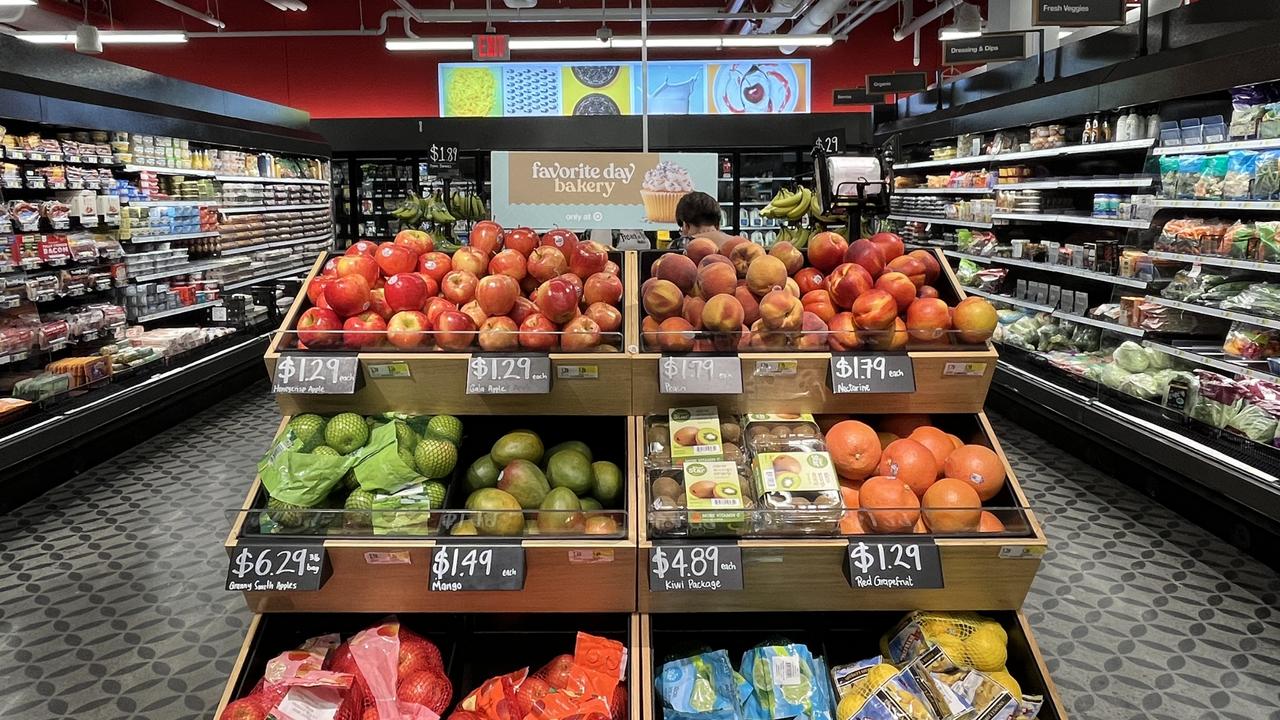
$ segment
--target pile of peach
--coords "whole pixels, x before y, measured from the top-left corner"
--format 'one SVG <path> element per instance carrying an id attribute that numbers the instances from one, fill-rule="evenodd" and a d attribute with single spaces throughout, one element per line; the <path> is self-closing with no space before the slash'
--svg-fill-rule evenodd
<path id="1" fill-rule="evenodd" d="M 655 261 L 639 295 L 646 314 L 641 325 L 646 349 L 667 351 L 758 350 L 897 350 L 912 345 L 950 344 L 951 340 L 978 345 L 990 337 L 998 319 L 994 307 L 982 298 L 968 298 L 950 308 L 934 286 L 942 270 L 935 254 L 923 249 L 905 253 L 902 238 L 887 232 L 849 243 L 837 233 L 823 232 L 811 237 L 806 254 L 785 240 L 766 249 L 742 238 L 733 238 L 718 248 L 712 239 L 694 238 L 682 254 L 668 252 Z"/>

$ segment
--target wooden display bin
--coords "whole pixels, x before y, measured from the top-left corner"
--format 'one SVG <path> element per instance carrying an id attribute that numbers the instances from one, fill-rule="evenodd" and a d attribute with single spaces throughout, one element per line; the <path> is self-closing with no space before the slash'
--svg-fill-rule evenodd
<path id="1" fill-rule="evenodd" d="M 737 352 L 741 364 L 742 394 L 734 395 L 662 394 L 660 376 L 662 353 L 644 345 L 640 331 L 643 312 L 638 292 L 654 261 L 664 253 L 650 250 L 637 255 L 635 281 L 627 283 L 627 293 L 631 293 L 628 336 L 636 338 L 632 385 L 634 414 L 660 412 L 673 407 L 715 404 L 730 412 L 868 413 L 873 412 L 915 413 L 981 413 L 995 369 L 997 354 L 990 341 L 978 345 L 929 350 L 907 348 L 915 376 L 915 392 L 864 394 L 833 392 L 829 381 L 831 352 Z M 965 296 L 945 259 L 938 253 L 941 274 L 936 284 L 942 298 L 952 305 Z"/>
<path id="2" fill-rule="evenodd" d="M 312 395 L 276 394 L 277 401 L 283 414 L 356 412 L 366 414 L 385 412 L 472 414 L 536 413 L 546 415 L 630 414 L 632 368 L 627 348 L 635 344 L 627 338 L 630 290 L 626 292 L 622 309 L 625 321 L 616 339 L 617 349 L 583 353 L 550 352 L 552 386 L 548 394 L 470 395 L 466 393 L 467 372 L 472 353 L 439 351 L 409 352 L 390 349 L 359 353 L 361 378 L 354 395 Z M 273 376 L 282 352 L 287 352 L 294 342 L 291 330 L 310 303 L 304 293 L 308 282 L 322 270 L 326 257 L 322 255 L 303 284 L 304 291 L 295 299 L 265 355 L 268 373 Z M 629 267 L 634 264 L 634 253 L 611 252 L 609 257 L 621 267 L 625 284 Z"/>
<path id="3" fill-rule="evenodd" d="M 1021 608 L 1047 546 L 1046 538 L 984 414 L 933 418 L 941 428 L 955 433 L 967 442 L 986 444 L 999 454 L 1007 472 L 1006 486 L 988 505 L 1002 515 L 1012 531 L 1014 521 L 1023 526 L 1019 535 L 936 536 L 944 588 L 853 588 L 846 574 L 846 553 L 851 539 L 892 537 L 873 535 L 716 538 L 655 536 L 651 528 L 648 477 L 638 490 L 640 549 L 638 567 L 639 611 L 653 613 L 680 612 L 793 610 L 808 611 L 929 609 L 938 610 L 988 610 Z M 649 585 L 651 555 L 656 544 L 674 549 L 686 543 L 736 543 L 742 554 L 743 590 L 710 592 L 652 591 Z"/>
<path id="4" fill-rule="evenodd" d="M 762 642 L 782 638 L 807 645 L 813 654 L 825 658 L 828 667 L 854 662 L 880 654 L 879 639 L 903 618 L 900 612 L 814 613 L 761 612 L 725 614 L 695 613 L 669 615 L 640 615 L 643 687 L 642 706 L 646 720 L 662 720 L 662 704 L 653 681 L 669 657 L 688 656 L 706 648 L 727 650 L 731 664 L 737 670 L 744 652 Z M 1025 616 L 1019 611 L 997 611 L 983 614 L 1002 623 L 1008 635 L 1008 671 L 1019 683 L 1025 695 L 1042 695 L 1044 703 L 1037 717 L 1041 720 L 1066 720 L 1065 707 L 1050 676 Z M 779 597 L 779 604 L 786 603 L 786 597 Z"/>
<path id="5" fill-rule="evenodd" d="M 634 612 L 636 604 L 637 517 L 634 498 L 638 441 L 633 417 L 581 417 L 570 430 L 547 430 L 535 417 L 463 416 L 464 437 L 446 506 L 425 536 L 329 535 L 323 541 L 332 573 L 318 591 L 245 591 L 248 607 L 255 612 L 543 612 Z M 623 471 L 625 508 L 615 513 L 621 527 L 618 535 L 565 535 L 554 537 L 447 537 L 450 516 L 462 517 L 465 497 L 454 492 L 471 462 L 483 454 L 501 434 L 522 427 L 537 428 L 547 446 L 569 439 L 581 439 L 594 449 L 597 459 L 614 461 Z M 474 544 L 518 545 L 524 549 L 525 579 L 522 590 L 464 591 L 445 592 L 429 590 L 429 573 L 434 550 L 445 543 L 452 547 Z M 300 536 L 257 533 L 258 521 L 267 498 L 259 477 L 255 479 L 242 507 L 255 509 L 237 512 L 224 547 L 232 558 L 243 540 L 248 543 L 276 538 L 288 539 Z"/>
<path id="6" fill-rule="evenodd" d="M 448 711 L 486 680 L 527 666 L 533 673 L 559 654 L 572 653 L 578 630 L 623 642 L 628 648 L 627 686 L 630 718 L 641 718 L 640 694 L 631 679 L 641 677 L 640 616 L 633 614 L 520 614 L 517 606 L 507 615 L 453 615 L 400 613 L 397 618 L 407 628 L 433 641 L 440 648 L 454 694 Z M 287 613 L 254 615 L 214 716 L 216 720 L 229 702 L 249 694 L 263 675 L 267 662 L 281 653 L 296 648 L 308 638 L 336 632 L 345 640 L 355 633 L 378 622 L 384 616 L 347 612 L 312 614 Z"/>

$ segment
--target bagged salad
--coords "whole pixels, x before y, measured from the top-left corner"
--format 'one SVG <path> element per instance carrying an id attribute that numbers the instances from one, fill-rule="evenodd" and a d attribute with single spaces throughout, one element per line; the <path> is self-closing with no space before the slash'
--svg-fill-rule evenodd
<path id="1" fill-rule="evenodd" d="M 1196 199 L 1201 200 L 1222 198 L 1225 181 L 1228 171 L 1229 159 L 1228 155 L 1213 155 L 1202 158 L 1200 176 L 1192 186 L 1192 196 Z"/>
<path id="2" fill-rule="evenodd" d="M 1226 199 L 1239 200 L 1251 198 L 1252 185 L 1257 172 L 1258 152 L 1248 150 L 1236 150 L 1228 153 L 1228 165 L 1222 192 L 1222 197 Z"/>

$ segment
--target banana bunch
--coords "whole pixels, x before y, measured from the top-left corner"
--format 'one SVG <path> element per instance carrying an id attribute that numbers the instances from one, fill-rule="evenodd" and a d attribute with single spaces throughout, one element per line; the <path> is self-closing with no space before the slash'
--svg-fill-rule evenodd
<path id="1" fill-rule="evenodd" d="M 798 249 L 805 249 L 814 232 L 812 228 L 784 226 L 779 232 L 776 242 L 788 241 Z"/>
<path id="2" fill-rule="evenodd" d="M 459 192 L 455 191 L 450 194 L 448 206 L 452 214 L 459 219 L 470 221 L 477 221 L 486 219 L 487 213 L 483 199 L 478 194 L 470 192 Z"/>
<path id="3" fill-rule="evenodd" d="M 783 187 L 760 212 L 762 216 L 774 219 L 796 221 L 800 219 L 811 212 L 811 208 L 816 204 L 816 199 L 811 190 L 803 187 L 794 192 Z"/>
<path id="4" fill-rule="evenodd" d="M 405 226 L 413 228 L 420 226 L 427 218 L 427 207 L 424 203 L 424 199 L 419 197 L 411 192 L 408 197 L 390 213 Z"/>

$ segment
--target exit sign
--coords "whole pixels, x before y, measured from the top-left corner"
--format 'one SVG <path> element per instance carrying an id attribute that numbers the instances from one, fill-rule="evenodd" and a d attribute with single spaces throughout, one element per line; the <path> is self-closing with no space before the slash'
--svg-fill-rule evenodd
<path id="1" fill-rule="evenodd" d="M 473 35 L 473 60 L 482 61 L 505 61 L 510 59 L 509 36 L 505 34 L 486 33 Z"/>

